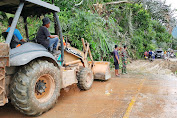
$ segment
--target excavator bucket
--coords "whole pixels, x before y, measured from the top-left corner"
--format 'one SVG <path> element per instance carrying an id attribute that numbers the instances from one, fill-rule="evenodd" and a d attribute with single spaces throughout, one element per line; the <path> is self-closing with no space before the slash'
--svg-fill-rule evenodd
<path id="1" fill-rule="evenodd" d="M 107 80 L 111 78 L 110 66 L 110 62 L 100 61 L 94 61 L 94 64 L 92 70 L 94 75 L 94 79 L 103 80 Z M 88 62 L 91 63 L 93 62 Z"/>
<path id="2" fill-rule="evenodd" d="M 5 67 L 8 66 L 9 66 L 9 48 L 8 44 L 2 43 L 0 43 L 0 48 L 1 46 L 0 53 L 0 106 L 2 106 L 8 102 L 8 100 L 6 96 L 5 83 Z"/>
<path id="3" fill-rule="evenodd" d="M 93 59 L 89 45 L 89 44 L 86 40 L 86 43 L 82 37 L 81 41 L 82 40 L 84 56 L 83 61 L 85 65 L 86 68 L 87 66 L 88 65 L 89 68 L 90 66 L 92 70 L 94 75 L 94 79 L 103 80 L 107 80 L 111 78 L 110 67 L 110 62 L 100 61 L 94 61 Z M 91 60 L 91 61 L 88 62 L 87 60 L 87 56 L 89 53 L 89 56 Z M 89 63 L 87 64 L 85 63 Z"/>

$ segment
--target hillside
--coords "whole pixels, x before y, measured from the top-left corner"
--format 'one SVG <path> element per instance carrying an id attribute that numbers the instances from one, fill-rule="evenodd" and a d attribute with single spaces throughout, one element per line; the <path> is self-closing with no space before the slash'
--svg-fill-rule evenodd
<path id="1" fill-rule="evenodd" d="M 156 48 L 163 47 L 164 50 L 168 49 L 169 47 L 176 48 L 176 41 L 170 33 L 170 28 L 174 27 L 175 19 L 170 16 L 170 20 L 165 19 L 164 15 L 166 12 L 170 13 L 172 12 L 167 5 L 168 11 L 163 11 L 164 9 L 156 15 L 151 11 L 155 8 L 148 6 L 152 6 L 153 1 L 149 0 L 141 0 L 125 1 L 103 0 L 93 0 L 89 1 L 85 0 L 81 1 L 82 0 L 63 0 L 59 1 L 57 0 L 53 0 L 56 6 L 60 7 L 61 11 L 62 12 L 58 13 L 62 27 L 63 32 L 65 39 L 67 38 L 71 45 L 80 49 L 82 49 L 81 40 L 79 39 L 83 38 L 89 42 L 91 46 L 91 50 L 93 54 L 94 60 L 102 60 L 113 61 L 110 58 L 115 44 L 118 44 L 120 48 L 124 45 L 128 45 L 128 53 L 131 58 L 135 59 L 142 58 L 144 51 L 151 50 L 155 50 Z M 29 28 L 29 35 L 36 33 L 38 28 L 42 24 L 41 21 L 42 17 L 37 17 L 33 18 L 28 18 Z M 7 14 L 0 12 L 0 34 L 7 28 L 7 18 L 14 15 Z M 21 29 L 21 33 L 25 38 L 25 33 L 22 19 L 18 24 L 18 28 Z M 53 21 L 52 17 L 49 13 L 48 17 Z M 44 1 L 52 3 L 51 0 L 44 0 Z M 165 4 L 158 2 L 158 4 L 163 5 Z M 50 31 L 52 32 L 55 30 L 51 28 Z M 1 35 L 1 42 L 4 40 Z M 147 6 L 147 7 L 146 10 L 144 6 Z"/>

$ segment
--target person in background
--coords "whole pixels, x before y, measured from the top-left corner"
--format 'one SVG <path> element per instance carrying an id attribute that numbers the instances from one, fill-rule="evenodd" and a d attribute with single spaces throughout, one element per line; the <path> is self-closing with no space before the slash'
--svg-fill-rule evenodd
<path id="1" fill-rule="evenodd" d="M 149 58 L 152 58 L 152 50 L 150 50 L 149 53 Z"/>
<path id="2" fill-rule="evenodd" d="M 18 39 L 19 41 L 26 42 L 23 38 L 20 32 L 17 28 L 15 28 L 14 33 L 14 34 Z M 11 27 L 12 21 L 13 23 L 13 18 L 11 16 L 8 20 L 9 27 L 8 28 L 6 31 L 7 32 L 9 32 Z"/>
<path id="3" fill-rule="evenodd" d="M 124 48 L 121 53 L 122 59 L 122 63 L 123 65 L 122 70 L 122 74 L 127 74 L 126 68 L 127 62 L 127 54 L 126 49 L 127 51 L 127 46 L 125 44 Z"/>
<path id="4" fill-rule="evenodd" d="M 169 61 L 170 55 L 170 51 L 168 51 L 167 54 L 167 61 Z"/>
<path id="5" fill-rule="evenodd" d="M 41 44 L 42 45 L 48 49 L 54 54 L 57 53 L 57 47 L 59 39 L 58 35 L 51 35 L 48 29 L 50 26 L 50 19 L 46 17 L 42 19 L 43 22 L 43 26 L 40 27 L 37 33 L 36 40 L 37 38 L 37 43 Z"/>
<path id="6" fill-rule="evenodd" d="M 119 46 L 115 45 L 115 48 L 113 52 L 114 58 L 115 71 L 115 75 L 118 76 L 119 76 L 118 69 L 119 71 L 119 62 L 120 64 L 119 60 L 118 47 Z"/>
<path id="7" fill-rule="evenodd" d="M 148 56 L 148 52 L 146 51 L 145 50 L 144 55 L 145 60 L 146 60 Z"/>
<path id="8" fill-rule="evenodd" d="M 155 60 L 155 53 L 156 52 L 152 51 L 152 59 Z"/>
<path id="9" fill-rule="evenodd" d="M 168 52 L 164 51 L 164 55 L 168 54 L 166 53 Z"/>
<path id="10" fill-rule="evenodd" d="M 167 59 L 167 51 L 165 49 L 164 54 L 164 59 Z"/>

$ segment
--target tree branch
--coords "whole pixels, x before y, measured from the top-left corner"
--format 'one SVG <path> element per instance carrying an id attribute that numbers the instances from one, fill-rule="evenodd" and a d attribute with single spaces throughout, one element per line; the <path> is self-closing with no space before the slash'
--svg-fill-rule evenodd
<path id="1" fill-rule="evenodd" d="M 114 5 L 124 3 L 131 3 L 128 1 L 116 1 L 112 2 L 105 3 L 102 5 Z M 93 4 L 95 6 L 98 4 Z"/>

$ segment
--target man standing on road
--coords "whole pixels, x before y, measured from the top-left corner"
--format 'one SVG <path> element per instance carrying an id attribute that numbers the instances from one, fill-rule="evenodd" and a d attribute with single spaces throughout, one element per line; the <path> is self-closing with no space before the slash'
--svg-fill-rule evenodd
<path id="1" fill-rule="evenodd" d="M 122 65 L 123 63 L 122 70 L 122 74 L 127 74 L 126 70 L 127 58 L 127 54 L 126 49 L 127 51 L 127 46 L 125 44 L 124 48 L 121 53 L 122 59 Z"/>
<path id="2" fill-rule="evenodd" d="M 119 60 L 118 47 L 119 46 L 115 45 L 115 48 L 113 52 L 114 58 L 115 71 L 115 75 L 118 76 L 119 76 L 118 70 L 119 68 Z"/>

